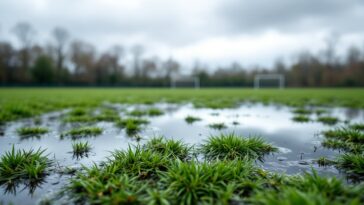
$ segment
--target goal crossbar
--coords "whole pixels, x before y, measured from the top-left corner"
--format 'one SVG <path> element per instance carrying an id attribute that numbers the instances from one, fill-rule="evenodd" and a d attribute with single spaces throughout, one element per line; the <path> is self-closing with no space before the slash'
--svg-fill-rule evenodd
<path id="1" fill-rule="evenodd" d="M 285 80 L 285 79 L 284 75 L 280 74 L 259 74 L 255 76 L 254 81 L 254 88 L 259 89 L 260 87 L 260 81 L 262 80 L 266 80 L 277 79 L 279 82 L 279 88 L 282 89 L 284 88 Z"/>
<path id="2" fill-rule="evenodd" d="M 189 82 L 193 83 L 193 87 L 196 89 L 199 89 L 200 87 L 200 81 L 199 77 L 193 76 L 180 76 L 176 77 L 171 77 L 171 79 L 170 84 L 171 88 L 175 88 L 177 87 L 177 83 L 180 82 Z"/>

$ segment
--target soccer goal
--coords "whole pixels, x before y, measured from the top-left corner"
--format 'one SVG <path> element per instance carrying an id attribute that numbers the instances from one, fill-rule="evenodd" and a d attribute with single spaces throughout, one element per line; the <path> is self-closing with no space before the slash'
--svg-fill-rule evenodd
<path id="1" fill-rule="evenodd" d="M 200 87 L 200 81 L 199 77 L 193 76 L 173 76 L 175 77 L 171 77 L 171 81 L 170 84 L 171 88 L 186 87 L 194 87 L 195 89 L 199 89 Z"/>
<path id="2" fill-rule="evenodd" d="M 255 76 L 254 83 L 254 88 L 257 89 L 261 88 L 262 87 L 261 82 L 263 80 L 272 82 L 277 82 L 280 89 L 283 89 L 285 85 L 285 79 L 284 75 L 280 74 L 259 74 Z"/>

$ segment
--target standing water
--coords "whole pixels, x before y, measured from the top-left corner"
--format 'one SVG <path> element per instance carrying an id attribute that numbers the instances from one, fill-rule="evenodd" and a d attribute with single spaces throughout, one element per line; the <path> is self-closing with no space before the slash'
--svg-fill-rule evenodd
<path id="1" fill-rule="evenodd" d="M 162 109 L 164 114 L 159 116 L 145 117 L 151 122 L 144 126 L 142 131 L 138 134 L 141 138 L 140 142 L 128 136 L 124 129 L 117 128 L 113 122 L 101 122 L 86 124 L 102 128 L 103 132 L 99 136 L 84 138 L 80 141 L 88 141 L 92 148 L 90 153 L 83 157 L 73 156 L 71 138 L 62 138 L 60 134 L 85 123 L 66 123 L 61 120 L 69 110 L 41 115 L 40 120 L 26 119 L 9 123 L 0 128 L 0 156 L 11 149 L 14 144 L 16 149 L 36 149 L 40 147 L 47 150 L 48 157 L 53 159 L 52 171 L 44 180 L 34 184 L 21 183 L 10 186 L 3 185 L 0 187 L 2 194 L 1 201 L 6 204 L 10 202 L 15 204 L 36 203 L 54 195 L 66 184 L 71 176 L 69 172 L 79 169 L 84 165 L 89 166 L 100 163 L 110 156 L 110 152 L 116 149 L 126 149 L 130 145 L 142 144 L 154 136 L 161 136 L 181 140 L 197 147 L 212 135 L 218 135 L 222 133 L 234 133 L 241 136 L 260 136 L 266 141 L 279 148 L 279 152 L 265 157 L 265 161 L 256 161 L 263 168 L 274 172 L 292 174 L 299 174 L 314 168 L 320 175 L 333 176 L 345 178 L 334 166 L 319 167 L 315 161 L 320 157 L 326 157 L 332 160 L 339 152 L 321 147 L 322 132 L 333 127 L 316 121 L 319 115 L 309 114 L 311 121 L 303 123 L 293 121 L 294 113 L 292 113 L 293 108 L 279 105 L 245 104 L 233 109 L 213 109 L 203 108 L 197 109 L 190 105 L 158 104 L 151 107 Z M 345 122 L 364 122 L 364 110 L 357 110 L 342 108 L 324 108 L 333 116 L 339 118 L 340 122 L 334 126 L 338 127 L 343 126 Z M 49 132 L 39 137 L 22 139 L 17 133 L 17 129 L 28 126 L 38 126 L 48 128 Z M 116 110 L 121 118 L 125 118 L 130 111 L 137 109 L 145 109 L 152 106 L 144 105 L 130 105 L 104 104 Z M 188 115 L 202 119 L 188 124 L 185 119 Z M 209 124 L 223 124 L 222 129 L 213 129 Z"/>

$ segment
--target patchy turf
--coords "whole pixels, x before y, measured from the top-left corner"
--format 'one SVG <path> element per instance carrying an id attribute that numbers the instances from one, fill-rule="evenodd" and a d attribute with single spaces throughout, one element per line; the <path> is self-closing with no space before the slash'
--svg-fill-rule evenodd
<path id="1" fill-rule="evenodd" d="M 145 119 L 139 118 L 128 118 L 124 119 L 121 119 L 117 121 L 116 122 L 116 126 L 120 128 L 125 128 L 126 133 L 130 136 L 134 136 L 135 135 L 142 130 L 142 125 L 150 123 L 149 122 L 149 121 Z"/>
<path id="2" fill-rule="evenodd" d="M 326 157 L 321 157 L 316 160 L 316 161 L 319 166 L 327 166 L 335 164 L 335 161 L 333 160 L 331 160 Z"/>
<path id="3" fill-rule="evenodd" d="M 37 136 L 42 135 L 50 131 L 46 128 L 40 127 L 22 127 L 18 129 L 17 128 L 17 132 L 20 136 L 25 137 Z"/>
<path id="4" fill-rule="evenodd" d="M 104 121 L 109 122 L 113 122 L 119 120 L 119 118 L 118 111 L 104 108 L 97 114 L 92 110 L 90 109 L 80 108 L 76 108 L 72 110 L 63 118 L 64 123 L 65 122 L 72 123 L 76 122 L 83 123 L 88 123 Z"/>
<path id="5" fill-rule="evenodd" d="M 46 112 L 63 110 L 61 120 L 60 131 L 76 128 L 63 133 L 62 137 L 74 139 L 102 134 L 103 129 L 94 126 L 107 127 L 112 123 L 136 139 L 143 139 L 127 149 L 113 151 L 110 157 L 100 164 L 71 171 L 77 173 L 66 186 L 66 193 L 73 202 L 85 204 L 271 204 L 364 204 L 363 194 L 364 189 L 362 184 L 350 185 L 335 178 L 318 176 L 316 172 L 298 176 L 291 176 L 284 174 L 276 174 L 263 170 L 259 165 L 266 155 L 277 151 L 277 148 L 258 137 L 245 137 L 232 134 L 223 134 L 211 137 L 202 144 L 194 147 L 177 140 L 168 139 L 163 137 L 154 137 L 146 141 L 151 135 L 141 136 L 147 123 L 160 120 L 154 116 L 161 116 L 168 110 L 160 110 L 156 104 L 144 109 L 135 109 L 129 112 L 120 110 L 108 103 L 139 104 L 152 104 L 157 102 L 178 103 L 191 103 L 197 108 L 233 108 L 244 102 L 254 102 L 287 104 L 295 115 L 293 120 L 303 122 L 318 120 L 329 125 L 341 124 L 343 122 L 331 116 L 327 109 L 316 109 L 313 105 L 338 106 L 364 108 L 364 98 L 363 89 L 295 89 L 273 90 L 227 89 L 203 89 L 199 90 L 183 89 L 172 90 L 159 89 L 33 89 L 0 89 L 0 124 L 5 124 L 17 119 L 30 118 L 24 120 L 26 126 L 35 124 L 39 126 L 45 124 L 39 115 Z M 335 166 L 351 176 L 363 177 L 363 123 L 358 123 L 324 132 L 323 146 L 342 151 L 336 159 L 321 157 L 313 161 L 320 166 Z M 2 153 L 0 164 L 0 184 L 14 184 L 40 180 L 46 176 L 51 162 L 42 150 L 16 150 Z M 72 154 L 79 156 L 89 153 L 93 144 L 77 141 L 72 144 Z M 24 127 L 17 131 L 20 136 L 42 135 L 41 127 Z M 208 126 L 219 130 L 239 123 L 234 119 L 221 123 L 216 123 Z M 185 117 L 187 123 L 191 124 L 202 119 L 196 116 Z M 202 125 L 210 132 L 218 132 L 208 129 L 203 122 L 190 125 L 187 129 Z M 210 111 L 213 116 L 226 117 L 218 110 Z M 88 141 L 99 140 L 103 138 L 93 138 Z"/>
<path id="6" fill-rule="evenodd" d="M 359 123 L 354 124 L 350 125 L 350 128 L 357 130 L 359 130 L 364 131 L 364 122 L 363 124 Z"/>
<path id="7" fill-rule="evenodd" d="M 208 126 L 213 129 L 220 130 L 225 129 L 228 127 L 224 124 L 226 123 L 211 123 L 213 124 L 209 124 Z"/>
<path id="8" fill-rule="evenodd" d="M 82 157 L 82 156 L 87 154 L 91 149 L 91 145 L 87 142 L 73 142 L 72 145 L 73 152 L 74 156 L 78 157 Z"/>
<path id="9" fill-rule="evenodd" d="M 192 148 L 181 141 L 174 140 L 170 139 L 166 139 L 163 137 L 154 137 L 147 142 L 145 146 L 145 149 L 162 154 L 172 158 L 177 158 L 181 160 L 186 160 L 192 156 L 189 156 L 189 155 Z"/>
<path id="10" fill-rule="evenodd" d="M 346 153 L 344 154 L 339 156 L 339 157 L 336 163 L 338 167 L 342 168 L 348 172 L 352 174 L 359 175 L 357 176 L 364 177 L 364 154 L 350 153 Z"/>
<path id="11" fill-rule="evenodd" d="M 301 114 L 299 115 L 295 115 L 292 119 L 293 121 L 298 122 L 304 123 L 305 122 L 309 122 L 311 119 L 306 115 Z"/>
<path id="12" fill-rule="evenodd" d="M 73 138 L 78 138 L 92 136 L 96 136 L 101 134 L 103 130 L 101 128 L 95 127 L 81 127 L 79 128 L 75 128 L 66 132 L 61 135 L 61 139 L 62 137 L 71 136 Z"/>
<path id="13" fill-rule="evenodd" d="M 188 124 L 192 124 L 197 121 L 201 121 L 202 119 L 198 117 L 191 116 L 187 116 L 185 119 L 185 120 Z"/>
<path id="14" fill-rule="evenodd" d="M 182 153 L 185 157 L 186 146 L 173 140 L 169 141 L 163 138 L 159 137 L 148 141 L 145 147 L 131 147 L 127 150 L 113 152 L 111 157 L 101 166 L 95 165 L 82 171 L 77 172 L 77 174 L 66 187 L 64 194 L 68 194 L 76 203 L 99 204 L 218 204 L 332 204 L 360 204 L 364 202 L 362 196 L 364 185 L 349 185 L 335 178 L 327 178 L 319 176 L 315 172 L 292 176 L 273 174 L 260 169 L 254 162 L 246 158 L 237 158 L 226 160 L 212 160 L 206 159 L 199 162 L 193 159 L 181 161 L 180 155 L 175 153 Z M 188 150 L 189 155 L 194 151 Z"/>
<path id="15" fill-rule="evenodd" d="M 300 107 L 302 108 L 297 108 L 292 111 L 294 114 L 301 115 L 308 115 L 312 113 L 312 111 L 308 109 L 304 108 Z"/>
<path id="16" fill-rule="evenodd" d="M 90 89 L 86 88 L 81 89 L 69 88 L 2 88 L 0 91 L 0 123 L 5 123 L 17 119 L 31 117 L 43 113 L 56 110 L 73 107 L 89 108 L 99 106 L 106 100 L 110 102 L 148 104 L 163 101 L 173 103 L 192 102 L 197 107 L 221 108 L 234 107 L 240 103 L 248 101 L 270 103 L 277 103 L 301 107 L 309 105 L 340 106 L 358 108 L 364 108 L 364 89 L 287 89 L 283 90 L 269 89 L 253 90 L 255 89 L 202 89 L 198 90 L 192 89 L 180 89 L 176 90 L 164 89 L 106 89 L 94 88 Z M 219 95 L 219 99 L 215 98 Z"/>
<path id="17" fill-rule="evenodd" d="M 338 123 L 339 121 L 339 119 L 335 117 L 329 116 L 320 116 L 322 117 L 318 117 L 317 121 L 327 125 L 334 125 Z"/>
<path id="18" fill-rule="evenodd" d="M 8 184 L 15 183 L 20 180 L 25 180 L 29 182 L 39 180 L 44 177 L 47 173 L 47 169 L 51 163 L 46 154 L 45 153 L 46 150 L 39 149 L 37 150 L 16 150 L 14 145 L 10 151 L 6 152 L 1 156 L 0 161 L 0 184 Z"/>
<path id="19" fill-rule="evenodd" d="M 265 142 L 262 138 L 258 137 L 249 137 L 239 136 L 232 133 L 230 134 L 222 134 L 218 136 L 212 136 L 201 145 L 200 150 L 207 159 L 227 159 L 231 160 L 238 159 L 258 159 L 262 160 L 264 155 L 274 152 L 278 151 L 278 149 L 271 145 Z"/>
<path id="20" fill-rule="evenodd" d="M 363 156 L 364 150 L 364 133 L 361 131 L 351 126 L 347 127 L 330 130 L 323 132 L 325 138 L 322 143 L 322 145 L 330 148 L 342 150 L 346 153 L 341 154 L 334 162 L 337 167 L 342 169 L 346 171 L 349 175 L 351 177 L 355 179 L 364 179 L 364 154 Z"/>

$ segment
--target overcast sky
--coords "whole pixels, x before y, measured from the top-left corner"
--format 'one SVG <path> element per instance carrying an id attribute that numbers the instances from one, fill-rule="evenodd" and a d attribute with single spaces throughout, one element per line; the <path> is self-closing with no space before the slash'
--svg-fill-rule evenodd
<path id="1" fill-rule="evenodd" d="M 51 41 L 50 32 L 55 26 L 65 27 L 74 39 L 83 39 L 93 44 L 101 51 L 106 49 L 115 43 L 128 47 L 134 44 L 141 44 L 146 46 L 146 56 L 158 55 L 164 58 L 171 56 L 188 65 L 197 60 L 214 66 L 227 64 L 232 61 L 236 61 L 246 66 L 258 65 L 269 66 L 280 56 L 285 60 L 291 59 L 297 51 L 307 50 L 316 53 L 325 47 L 325 40 L 333 34 L 339 37 L 337 47 L 339 52 L 343 52 L 348 46 L 353 45 L 364 48 L 364 0 L 359 0 L 213 0 L 0 0 L 0 39 L 16 41 L 10 30 L 17 22 L 24 21 L 30 22 L 37 31 L 36 43 L 44 44 Z"/>

